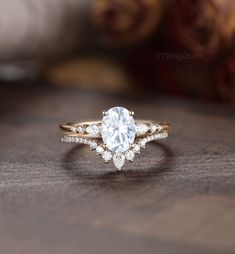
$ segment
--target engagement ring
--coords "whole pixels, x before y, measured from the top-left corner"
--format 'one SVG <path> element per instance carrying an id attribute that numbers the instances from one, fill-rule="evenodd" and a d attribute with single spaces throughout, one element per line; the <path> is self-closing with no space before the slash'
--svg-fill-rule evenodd
<path id="1" fill-rule="evenodd" d="M 132 162 L 134 159 L 136 154 L 140 153 L 141 148 L 145 148 L 146 143 L 163 139 L 168 137 L 168 133 L 170 129 L 170 123 L 158 122 L 147 120 L 134 120 L 134 112 L 130 111 L 123 107 L 114 107 L 106 111 L 103 111 L 103 117 L 102 121 L 93 121 L 77 123 L 72 123 L 62 124 L 60 127 L 63 132 L 61 139 L 62 142 L 84 144 L 89 145 L 91 149 L 96 151 L 97 155 L 101 155 L 105 162 L 108 162 L 112 160 L 115 166 L 118 170 L 121 170 L 126 160 Z"/>

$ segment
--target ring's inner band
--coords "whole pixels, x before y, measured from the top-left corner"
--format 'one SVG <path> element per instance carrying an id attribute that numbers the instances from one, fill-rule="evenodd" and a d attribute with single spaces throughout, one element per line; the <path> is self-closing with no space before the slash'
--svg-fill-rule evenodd
<path id="1" fill-rule="evenodd" d="M 73 123 L 69 123 L 60 125 L 61 130 L 62 130 L 65 135 L 78 137 L 85 138 L 93 138 L 97 139 L 101 138 L 101 134 L 92 135 L 88 133 L 86 133 L 86 128 L 89 126 L 94 125 L 101 126 L 102 121 L 87 121 L 89 122 Z M 135 120 L 135 124 L 144 124 L 148 126 L 154 125 L 157 127 L 155 131 L 153 133 L 150 128 L 146 133 L 142 134 L 137 133 L 136 137 L 146 137 L 151 134 L 156 133 L 163 132 L 167 132 L 171 129 L 171 125 L 169 123 L 165 122 L 158 122 L 147 120 Z M 78 131 L 80 127 L 81 131 Z"/>

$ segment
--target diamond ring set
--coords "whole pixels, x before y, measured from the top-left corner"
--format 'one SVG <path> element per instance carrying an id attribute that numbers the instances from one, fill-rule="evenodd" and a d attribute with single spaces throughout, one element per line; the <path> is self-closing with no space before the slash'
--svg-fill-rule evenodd
<path id="1" fill-rule="evenodd" d="M 168 137 L 168 133 L 171 127 L 169 123 L 144 120 L 134 120 L 134 112 L 122 107 L 114 107 L 106 111 L 103 111 L 103 117 L 101 121 L 93 121 L 77 123 L 72 123 L 62 124 L 60 127 L 62 131 L 61 141 L 68 143 L 76 143 L 89 145 L 91 149 L 101 156 L 105 162 L 113 161 L 115 167 L 119 170 L 121 170 L 126 160 L 132 162 L 134 159 L 136 154 L 140 153 L 141 149 L 145 148 L 145 145 L 150 142 L 160 140 Z"/>

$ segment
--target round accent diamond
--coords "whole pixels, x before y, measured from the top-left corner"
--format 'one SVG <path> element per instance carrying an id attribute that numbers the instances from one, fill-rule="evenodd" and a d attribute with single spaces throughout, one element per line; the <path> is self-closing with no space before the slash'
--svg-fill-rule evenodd
<path id="1" fill-rule="evenodd" d="M 145 148 L 146 143 L 146 139 L 141 139 L 143 140 L 140 140 L 139 144 L 141 148 Z"/>
<path id="2" fill-rule="evenodd" d="M 96 149 L 97 154 L 100 155 L 104 152 L 104 148 L 102 146 L 98 146 Z"/>
<path id="3" fill-rule="evenodd" d="M 128 150 L 131 144 L 133 144 L 135 137 L 136 133 L 136 129 L 133 117 L 132 117 L 127 109 L 122 107 L 114 107 L 110 109 L 109 109 L 104 117 L 103 116 L 101 127 L 101 134 L 103 141 L 112 152 L 117 153 L 122 153 Z"/>
<path id="4" fill-rule="evenodd" d="M 151 124 L 150 127 L 151 132 L 153 133 L 157 130 L 157 126 L 153 124 Z"/>
<path id="5" fill-rule="evenodd" d="M 126 159 L 130 161 L 133 161 L 135 156 L 135 155 L 134 151 L 130 150 L 126 153 Z"/>
<path id="6" fill-rule="evenodd" d="M 112 158 L 112 153 L 109 151 L 104 151 L 102 155 L 103 158 L 105 162 L 107 162 L 111 160 Z"/>
<path id="7" fill-rule="evenodd" d="M 133 149 L 135 153 L 140 153 L 140 146 L 137 144 L 135 144 Z"/>
<path id="8" fill-rule="evenodd" d="M 95 142 L 91 142 L 90 144 L 90 148 L 93 150 L 95 150 L 97 147 L 97 143 Z"/>

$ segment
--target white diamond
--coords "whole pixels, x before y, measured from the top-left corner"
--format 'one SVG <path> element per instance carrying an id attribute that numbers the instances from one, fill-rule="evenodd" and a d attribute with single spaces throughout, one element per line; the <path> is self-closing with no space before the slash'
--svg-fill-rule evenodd
<path id="1" fill-rule="evenodd" d="M 160 138 L 164 138 L 168 137 L 168 133 L 167 132 L 163 132 L 163 134 L 162 132 Z"/>
<path id="2" fill-rule="evenodd" d="M 131 144 L 133 144 L 135 138 L 136 132 L 136 128 L 134 123 L 134 119 L 130 114 L 128 110 L 122 107 L 115 107 L 108 110 L 107 113 L 103 118 L 101 128 L 101 134 L 103 141 L 112 152 L 116 153 L 120 153 L 124 152 L 128 150 Z"/>
<path id="3" fill-rule="evenodd" d="M 146 139 L 147 142 L 150 142 L 151 141 L 151 137 L 149 135 Z"/>
<path id="4" fill-rule="evenodd" d="M 142 141 L 141 139 L 139 143 L 140 147 L 145 148 L 146 143 L 146 139 L 142 139 Z"/>
<path id="5" fill-rule="evenodd" d="M 138 135 L 142 135 L 146 133 L 147 131 L 148 133 L 149 128 L 146 124 L 142 123 L 137 123 L 136 126 L 136 130 L 138 134 Z"/>
<path id="6" fill-rule="evenodd" d="M 97 144 L 95 142 L 91 142 L 93 143 L 90 143 L 90 147 L 93 151 L 94 150 L 97 148 Z"/>
<path id="7" fill-rule="evenodd" d="M 134 147 L 134 152 L 136 153 L 140 153 L 140 147 L 137 143 Z"/>
<path id="8" fill-rule="evenodd" d="M 89 144 L 89 141 L 86 139 L 84 139 L 83 143 L 85 144 Z"/>
<path id="9" fill-rule="evenodd" d="M 77 126 L 77 131 L 82 134 L 84 133 L 84 127 L 80 126 L 78 128 Z"/>
<path id="10" fill-rule="evenodd" d="M 104 148 L 102 146 L 98 146 L 96 149 L 97 154 L 99 155 L 103 153 L 104 152 Z"/>
<path id="11" fill-rule="evenodd" d="M 129 150 L 126 154 L 126 159 L 130 161 L 133 161 L 135 156 L 135 153 L 131 150 Z"/>
<path id="12" fill-rule="evenodd" d="M 152 133 L 156 131 L 157 130 L 157 126 L 153 124 L 150 125 L 150 130 Z"/>
<path id="13" fill-rule="evenodd" d="M 91 135 L 96 136 L 98 136 L 100 134 L 100 130 L 99 126 L 95 125 L 97 124 L 91 124 L 93 125 L 89 125 L 86 129 L 86 132 Z"/>
<path id="14" fill-rule="evenodd" d="M 102 156 L 105 161 L 106 162 L 110 161 L 112 158 L 112 153 L 109 151 L 104 151 L 102 155 Z"/>
<path id="15" fill-rule="evenodd" d="M 118 170 L 122 170 L 121 169 L 125 162 L 125 156 L 122 154 L 116 154 L 113 156 L 113 161 L 115 166 Z"/>

